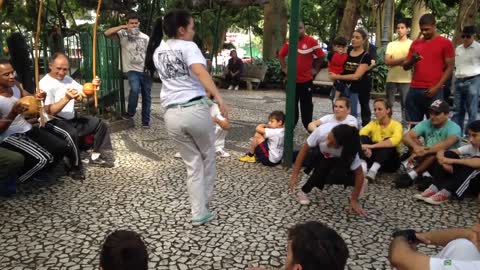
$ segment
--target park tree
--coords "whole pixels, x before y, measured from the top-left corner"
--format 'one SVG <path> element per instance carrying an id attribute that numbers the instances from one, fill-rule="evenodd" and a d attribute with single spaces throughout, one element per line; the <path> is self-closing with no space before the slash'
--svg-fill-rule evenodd
<path id="1" fill-rule="evenodd" d="M 281 48 L 286 36 L 288 20 L 287 10 L 287 6 L 285 0 L 271 0 L 266 4 L 264 6 L 264 17 L 263 40 L 263 59 L 271 59 L 276 57 L 276 51 Z"/>
<path id="2" fill-rule="evenodd" d="M 458 45 L 461 41 L 460 36 L 463 26 L 476 25 L 478 18 L 478 13 L 480 6 L 480 0 L 459 0 L 459 7 L 458 16 L 456 22 L 455 35 L 453 40 L 454 44 Z"/>

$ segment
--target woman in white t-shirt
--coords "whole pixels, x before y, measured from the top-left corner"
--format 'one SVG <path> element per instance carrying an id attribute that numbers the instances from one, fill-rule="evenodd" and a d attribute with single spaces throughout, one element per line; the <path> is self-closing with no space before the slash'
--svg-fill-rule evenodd
<path id="1" fill-rule="evenodd" d="M 210 221 L 215 217 L 215 213 L 209 210 L 209 205 L 213 191 L 214 182 L 216 173 L 215 152 L 214 142 L 215 138 L 214 128 L 209 107 L 211 103 L 206 94 L 214 95 L 222 115 L 226 115 L 224 102 L 206 69 L 206 61 L 197 45 L 193 42 L 194 30 L 194 22 L 190 12 L 183 10 L 172 10 L 165 15 L 162 23 L 161 18 L 157 19 L 147 49 L 145 66 L 147 71 L 152 75 L 157 72 L 162 82 L 161 96 L 161 104 L 165 110 L 164 118 L 167 130 L 171 138 L 178 146 L 183 160 L 187 168 L 187 186 L 191 203 L 192 225 L 200 225 Z M 167 37 L 166 41 L 162 40 L 164 32 Z"/>
<path id="2" fill-rule="evenodd" d="M 327 184 L 340 184 L 354 186 L 350 202 L 350 208 L 359 215 L 366 215 L 358 201 L 364 188 L 364 177 L 359 156 L 361 149 L 360 139 L 357 128 L 344 124 L 336 125 L 333 123 L 328 123 L 320 126 L 310 135 L 300 151 L 296 160 L 293 170 L 289 185 L 289 190 L 293 192 L 296 187 L 298 180 L 298 175 L 306 155 L 310 147 L 318 147 L 320 151 L 320 160 L 317 161 L 313 172 L 306 183 L 297 192 L 298 201 L 304 205 L 308 205 L 310 201 L 307 195 L 314 187 L 321 189 Z"/>

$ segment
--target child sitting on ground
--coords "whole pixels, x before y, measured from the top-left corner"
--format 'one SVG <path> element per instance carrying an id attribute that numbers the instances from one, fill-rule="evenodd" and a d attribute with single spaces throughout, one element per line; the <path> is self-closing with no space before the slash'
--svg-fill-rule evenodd
<path id="1" fill-rule="evenodd" d="M 284 130 L 284 122 L 285 116 L 282 111 L 274 111 L 269 115 L 268 124 L 260 124 L 256 127 L 254 136 L 252 140 L 249 152 L 241 157 L 240 156 L 240 161 L 253 163 L 258 161 L 267 166 L 274 166 L 280 163 L 283 156 Z"/>
<path id="2" fill-rule="evenodd" d="M 346 52 L 347 44 L 347 40 L 343 37 L 336 37 L 333 41 L 333 51 L 328 53 L 327 57 L 328 61 L 328 69 L 329 73 L 342 74 L 344 70 L 344 65 L 347 59 L 348 55 Z M 336 100 L 341 95 L 344 88 L 344 84 L 338 80 L 334 80 L 334 86 L 335 92 L 333 101 Z"/>

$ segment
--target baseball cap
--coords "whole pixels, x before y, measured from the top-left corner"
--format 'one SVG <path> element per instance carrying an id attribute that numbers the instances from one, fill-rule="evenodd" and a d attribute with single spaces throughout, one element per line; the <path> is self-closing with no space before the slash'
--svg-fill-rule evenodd
<path id="1" fill-rule="evenodd" d="M 450 108 L 449 109 L 449 104 L 445 101 L 438 99 L 437 99 L 430 105 L 429 110 L 430 111 L 432 111 L 440 113 L 448 113 Z"/>

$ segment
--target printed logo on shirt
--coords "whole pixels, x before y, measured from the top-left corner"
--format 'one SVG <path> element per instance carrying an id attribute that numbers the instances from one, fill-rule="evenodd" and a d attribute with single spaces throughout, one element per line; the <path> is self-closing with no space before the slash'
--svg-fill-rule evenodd
<path id="1" fill-rule="evenodd" d="M 182 54 L 181 50 L 177 50 L 173 51 L 169 50 L 170 51 L 161 51 L 158 55 L 158 63 L 162 66 L 159 70 L 159 75 L 162 80 L 169 80 L 182 77 L 189 75 L 188 67 L 186 63 L 183 62 L 181 58 Z"/>
<path id="2" fill-rule="evenodd" d="M 448 260 L 444 260 L 443 265 L 446 266 L 452 266 L 452 260 L 450 259 L 446 259 Z"/>
<path id="3" fill-rule="evenodd" d="M 302 49 L 305 49 L 303 50 L 307 49 L 307 45 L 305 44 L 303 44 Z"/>

